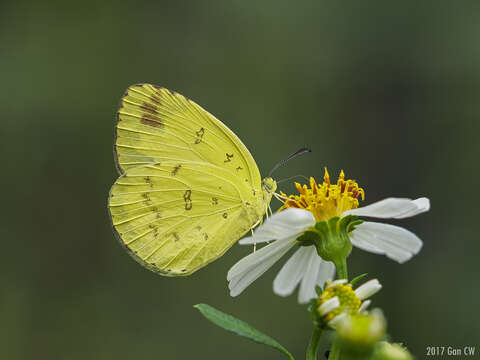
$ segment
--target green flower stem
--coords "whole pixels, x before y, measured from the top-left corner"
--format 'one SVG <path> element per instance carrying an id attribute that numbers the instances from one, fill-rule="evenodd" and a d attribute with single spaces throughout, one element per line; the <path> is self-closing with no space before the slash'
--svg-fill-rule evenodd
<path id="1" fill-rule="evenodd" d="M 340 262 L 335 262 L 335 264 L 337 272 L 337 278 L 340 279 L 347 279 L 348 281 L 348 274 L 347 269 L 346 258 L 344 258 L 339 261 Z"/>
<path id="2" fill-rule="evenodd" d="M 340 358 L 340 347 L 338 341 L 335 340 L 332 345 L 332 347 L 330 351 L 328 360 L 339 360 Z"/>
<path id="3" fill-rule="evenodd" d="M 318 327 L 315 327 L 308 346 L 306 356 L 306 360 L 317 360 L 317 356 L 319 341 L 323 330 Z"/>

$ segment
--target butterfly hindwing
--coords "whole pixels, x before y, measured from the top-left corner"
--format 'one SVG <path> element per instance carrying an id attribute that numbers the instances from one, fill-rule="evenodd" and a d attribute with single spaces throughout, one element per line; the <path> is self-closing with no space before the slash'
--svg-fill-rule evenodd
<path id="1" fill-rule="evenodd" d="M 129 168 L 113 185 L 109 197 L 109 208 L 113 224 L 120 241 L 137 261 L 153 271 L 170 276 L 188 275 L 222 255 L 230 246 L 251 228 L 252 224 L 258 220 L 262 211 L 256 207 L 264 204 L 253 196 L 251 187 L 232 178 L 229 172 L 215 165 L 199 162 L 163 161 L 165 162 Z"/>

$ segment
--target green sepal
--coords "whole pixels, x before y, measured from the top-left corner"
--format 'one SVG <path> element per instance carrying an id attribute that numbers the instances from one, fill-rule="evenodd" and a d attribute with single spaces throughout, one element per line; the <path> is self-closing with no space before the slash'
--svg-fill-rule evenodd
<path id="1" fill-rule="evenodd" d="M 319 297 L 323 292 L 323 290 L 321 286 L 320 285 L 316 285 L 315 288 L 316 293 Z"/>
<path id="2" fill-rule="evenodd" d="M 310 314 L 313 325 L 318 328 L 323 329 L 328 329 L 329 327 L 328 323 L 319 315 L 318 310 L 318 299 L 316 298 L 312 298 L 308 303 L 307 310 Z"/>
<path id="3" fill-rule="evenodd" d="M 325 236 L 327 236 L 330 231 L 331 228 L 335 228 L 336 225 L 340 218 L 338 216 L 332 218 L 327 221 L 324 221 L 318 222 L 315 224 L 315 228 Z"/>
<path id="4" fill-rule="evenodd" d="M 318 233 L 314 231 L 311 231 L 307 230 L 300 236 L 296 239 L 299 243 L 300 246 L 307 246 L 316 245 L 321 239 Z"/>
<path id="5" fill-rule="evenodd" d="M 345 224 L 345 229 L 347 233 L 348 233 L 352 232 L 355 228 L 357 226 L 364 222 L 363 221 L 363 220 L 358 219 L 358 217 L 353 215 L 347 215 L 341 220 L 342 225 Z"/>
<path id="6" fill-rule="evenodd" d="M 363 222 L 364 221 L 357 218 L 359 217 L 352 215 L 348 215 L 344 217 L 343 217 L 340 222 L 340 228 L 347 233 L 349 233 L 354 230 L 356 226 L 357 226 Z"/>
<path id="7" fill-rule="evenodd" d="M 323 321 L 319 315 L 317 311 L 318 304 L 316 299 L 315 298 L 310 300 L 307 307 L 307 311 L 310 313 L 312 322 L 316 328 L 317 327 L 322 328 L 324 324 L 323 325 Z"/>
<path id="8" fill-rule="evenodd" d="M 360 275 L 355 277 L 355 278 L 350 281 L 350 283 L 352 286 L 356 284 L 356 283 L 362 279 L 367 276 L 367 273 L 365 273 Z"/>
<path id="9" fill-rule="evenodd" d="M 294 360 L 294 358 L 288 350 L 287 350 L 275 340 L 267 335 L 264 334 L 247 323 L 232 316 L 222 312 L 206 304 L 198 304 L 193 306 L 199 310 L 204 317 L 218 326 L 226 330 L 259 343 L 269 346 L 278 350 L 288 357 L 290 360 Z"/>

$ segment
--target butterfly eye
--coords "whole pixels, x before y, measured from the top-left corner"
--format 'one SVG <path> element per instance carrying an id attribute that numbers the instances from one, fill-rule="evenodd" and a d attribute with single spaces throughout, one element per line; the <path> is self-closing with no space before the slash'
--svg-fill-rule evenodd
<path id="1" fill-rule="evenodd" d="M 268 192 L 270 193 L 274 192 L 277 188 L 277 184 L 275 180 L 272 179 L 274 178 L 268 177 L 264 179 L 263 178 L 262 184 L 263 188 Z"/>

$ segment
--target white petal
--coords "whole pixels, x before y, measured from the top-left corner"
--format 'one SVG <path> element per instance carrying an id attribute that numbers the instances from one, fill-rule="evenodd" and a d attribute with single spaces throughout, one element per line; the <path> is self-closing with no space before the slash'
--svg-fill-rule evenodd
<path id="1" fill-rule="evenodd" d="M 266 220 L 264 224 L 259 226 L 254 232 L 253 236 L 242 239 L 239 243 L 243 245 L 246 244 L 260 243 L 268 241 L 276 240 L 297 235 L 304 231 L 307 228 L 315 225 L 315 219 L 312 213 L 306 210 L 294 208 L 290 208 L 276 213 Z"/>
<path id="2" fill-rule="evenodd" d="M 275 279 L 273 283 L 273 289 L 275 294 L 282 296 L 287 296 L 292 294 L 298 284 L 304 275 L 306 271 L 307 266 L 310 252 L 309 247 L 304 247 L 302 246 L 295 252 L 291 258 L 287 261 L 278 274 Z"/>
<path id="3" fill-rule="evenodd" d="M 366 300 L 365 302 L 364 300 L 359 308 L 358 312 L 364 312 L 368 307 L 371 303 L 371 300 Z"/>
<path id="4" fill-rule="evenodd" d="M 321 259 L 321 261 L 318 272 L 317 282 L 316 284 L 321 286 L 323 287 L 326 282 L 334 278 L 336 268 L 333 262 L 327 261 Z"/>
<path id="5" fill-rule="evenodd" d="M 340 305 L 339 298 L 336 296 L 332 298 L 323 303 L 318 309 L 318 311 L 322 316 L 335 309 L 339 307 Z"/>
<path id="6" fill-rule="evenodd" d="M 414 255 L 418 253 L 422 246 L 422 241 L 413 233 L 401 227 L 388 224 L 373 222 L 364 222 L 356 227 L 352 233 L 351 240 L 352 244 L 364 250 L 380 254 L 386 254 L 386 256 L 400 263 L 407 261 Z"/>
<path id="7" fill-rule="evenodd" d="M 347 315 L 345 312 L 343 312 L 332 319 L 329 323 L 329 325 L 333 326 L 344 319 L 346 319 Z"/>
<path id="8" fill-rule="evenodd" d="M 430 206 L 429 199 L 425 198 L 421 198 L 414 200 L 403 198 L 388 198 L 363 207 L 346 211 L 343 215 L 351 215 L 372 217 L 381 218 L 395 218 L 399 219 L 413 216 L 429 210 Z"/>
<path id="9" fill-rule="evenodd" d="M 293 247 L 294 243 L 294 237 L 275 241 L 248 255 L 243 258 L 231 267 L 227 274 L 227 280 L 230 280 L 237 275 L 246 271 L 269 258 L 273 254 L 277 252 L 279 248 L 283 248 L 287 244 Z"/>
<path id="10" fill-rule="evenodd" d="M 317 253 L 314 246 L 308 246 L 309 253 L 307 259 L 307 265 L 305 273 L 301 282 L 299 291 L 298 296 L 298 303 L 307 303 L 311 299 L 317 296 L 315 289 L 317 282 L 319 274 L 320 266 L 323 261 Z"/>
<path id="11" fill-rule="evenodd" d="M 334 286 L 342 284 L 347 283 L 348 280 L 346 279 L 338 279 L 336 280 L 335 280 L 329 283 L 327 287 L 326 288 L 334 287 Z"/>
<path id="12" fill-rule="evenodd" d="M 355 293 L 357 297 L 361 300 L 367 299 L 368 298 L 377 292 L 382 288 L 382 286 L 378 281 L 377 279 L 373 279 L 363 284 L 355 290 Z"/>
<path id="13" fill-rule="evenodd" d="M 293 238 L 282 241 L 276 241 L 249 255 L 237 262 L 229 271 L 227 275 L 227 280 L 229 280 L 229 287 L 231 296 L 237 296 L 248 286 L 259 277 L 277 261 L 294 245 Z"/>

